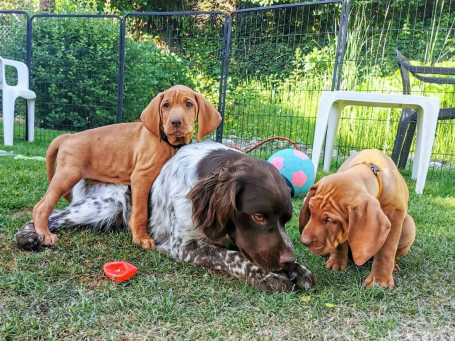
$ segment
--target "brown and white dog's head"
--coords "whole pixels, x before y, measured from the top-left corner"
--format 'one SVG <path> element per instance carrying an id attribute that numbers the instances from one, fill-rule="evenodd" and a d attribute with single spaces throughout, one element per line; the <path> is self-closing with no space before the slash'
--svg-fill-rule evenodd
<path id="1" fill-rule="evenodd" d="M 198 141 L 215 130 L 221 121 L 221 116 L 208 100 L 200 94 L 185 86 L 180 85 L 176 85 L 157 95 L 144 110 L 141 115 L 141 120 L 146 128 L 153 133 L 160 137 L 162 131 L 166 134 L 169 143 L 173 145 L 186 144 L 190 143 L 195 129 L 195 124 L 197 120 L 198 126 L 197 139 Z"/>
<path id="2" fill-rule="evenodd" d="M 187 197 L 193 202 L 193 219 L 198 227 L 202 230 L 209 240 L 216 242 L 227 236 L 249 260 L 265 270 L 276 271 L 284 268 L 289 264 L 295 262 L 295 257 L 291 241 L 285 230 L 285 224 L 292 218 L 292 207 L 290 194 L 284 179 L 275 167 L 268 162 L 233 151 L 216 155 L 216 150 L 213 155 L 208 155 L 206 164 L 198 168 L 200 179 Z"/>
<path id="3" fill-rule="evenodd" d="M 339 244 L 348 241 L 351 249 L 354 262 L 358 265 L 362 265 L 374 255 L 383 245 L 390 230 L 391 225 L 389 220 L 383 212 L 377 199 L 353 186 L 351 181 L 346 181 L 342 174 L 338 173 L 323 178 L 316 184 L 312 186 L 306 197 L 300 213 L 299 226 L 302 235 L 300 241 L 314 253 L 320 255 L 324 255 L 334 251 Z"/>

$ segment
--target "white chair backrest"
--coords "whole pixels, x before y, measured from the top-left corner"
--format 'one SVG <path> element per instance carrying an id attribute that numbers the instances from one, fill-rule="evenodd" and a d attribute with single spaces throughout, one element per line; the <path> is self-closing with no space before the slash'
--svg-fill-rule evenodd
<path id="1" fill-rule="evenodd" d="M 3 79 L 5 78 L 4 73 L 4 65 L 2 57 L 0 55 L 0 90 L 4 89 L 3 88 Z"/>
<path id="2" fill-rule="evenodd" d="M 25 63 L 13 60 L 6 59 L 0 57 L 0 85 L 4 85 L 3 89 L 6 89 L 7 87 L 23 89 L 29 90 L 29 71 L 27 66 Z M 17 84 L 13 85 L 8 85 L 6 77 L 6 72 L 5 70 L 7 65 L 15 69 L 17 73 Z"/>

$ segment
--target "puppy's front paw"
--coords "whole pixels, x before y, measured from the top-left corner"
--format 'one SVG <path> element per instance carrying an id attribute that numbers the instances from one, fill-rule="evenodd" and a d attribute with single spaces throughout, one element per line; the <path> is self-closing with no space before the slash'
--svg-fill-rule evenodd
<path id="1" fill-rule="evenodd" d="M 152 238 L 148 237 L 145 237 L 141 238 L 133 238 L 133 243 L 137 245 L 141 245 L 144 249 L 148 249 L 153 250 L 155 247 L 155 242 Z"/>
<path id="2" fill-rule="evenodd" d="M 379 285 L 382 288 L 386 288 L 388 287 L 392 289 L 394 288 L 394 280 L 392 275 L 378 273 L 374 273 L 372 272 L 365 280 L 363 284 L 365 288 L 372 288 L 375 283 Z"/>
<path id="3" fill-rule="evenodd" d="M 42 241 L 42 245 L 47 246 L 52 246 L 56 244 L 59 239 L 56 235 L 50 232 L 43 234 L 38 233 Z"/>
<path id="4" fill-rule="evenodd" d="M 337 271 L 344 271 L 347 267 L 347 259 L 339 259 L 330 257 L 328 261 L 326 263 L 326 268 L 330 270 Z"/>
<path id="5" fill-rule="evenodd" d="M 295 289 L 308 291 L 312 287 L 317 286 L 317 281 L 315 275 L 306 268 L 298 263 L 293 263 L 295 264 L 290 265 L 287 271 L 287 274 L 293 285 L 295 285 Z"/>

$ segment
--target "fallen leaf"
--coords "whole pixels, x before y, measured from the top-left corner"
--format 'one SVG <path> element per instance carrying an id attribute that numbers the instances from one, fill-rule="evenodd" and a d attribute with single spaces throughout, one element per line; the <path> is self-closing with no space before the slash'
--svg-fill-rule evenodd
<path id="1" fill-rule="evenodd" d="M 301 299 L 302 302 L 309 302 L 311 298 L 311 296 L 303 296 Z"/>

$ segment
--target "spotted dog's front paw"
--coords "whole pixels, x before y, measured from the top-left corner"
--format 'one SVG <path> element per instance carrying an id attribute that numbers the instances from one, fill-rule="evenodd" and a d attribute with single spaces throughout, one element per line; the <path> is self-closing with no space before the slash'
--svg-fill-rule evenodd
<path id="1" fill-rule="evenodd" d="M 286 291 L 291 289 L 293 285 L 290 279 L 284 275 L 280 273 L 268 273 L 261 278 L 253 281 L 252 285 L 257 288 L 263 291 L 271 293 Z"/>
<path id="2" fill-rule="evenodd" d="M 33 222 L 27 222 L 15 236 L 16 241 L 18 247 L 28 251 L 35 251 L 40 250 L 43 246 L 42 238 L 38 234 L 35 230 Z"/>
<path id="3" fill-rule="evenodd" d="M 315 275 L 308 270 L 308 269 L 301 265 L 297 263 L 292 263 L 287 269 L 287 276 L 290 280 L 295 289 L 308 291 L 312 287 L 317 286 L 317 281 Z"/>

